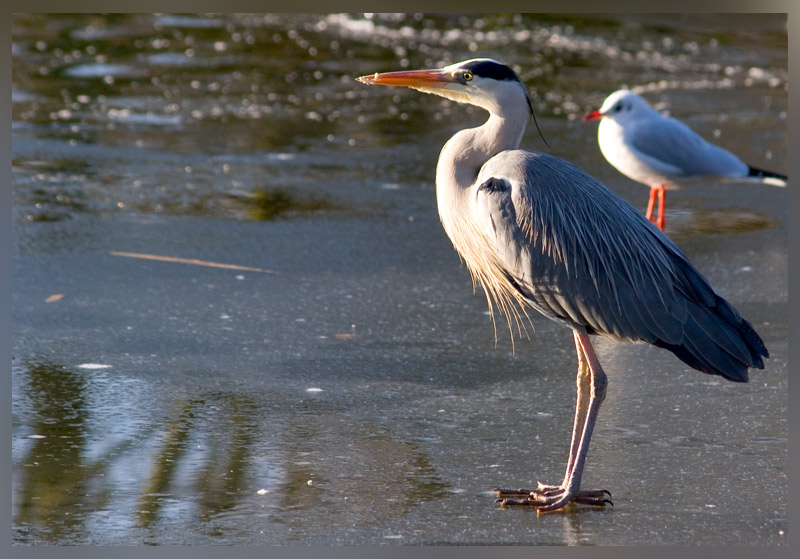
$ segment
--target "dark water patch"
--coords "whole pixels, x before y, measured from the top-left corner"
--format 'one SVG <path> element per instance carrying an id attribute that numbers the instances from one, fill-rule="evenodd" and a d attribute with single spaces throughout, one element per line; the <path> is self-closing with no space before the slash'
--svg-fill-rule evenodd
<path id="1" fill-rule="evenodd" d="M 302 196 L 283 189 L 272 189 L 260 188 L 254 190 L 246 200 L 248 219 L 260 221 L 271 220 L 281 217 L 285 218 L 307 213 L 313 213 L 344 209 L 341 205 L 326 198 L 310 195 Z"/>

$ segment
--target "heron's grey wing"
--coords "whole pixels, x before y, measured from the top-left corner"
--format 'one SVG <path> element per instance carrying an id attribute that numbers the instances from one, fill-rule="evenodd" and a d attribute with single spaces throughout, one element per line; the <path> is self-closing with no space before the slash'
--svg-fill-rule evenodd
<path id="1" fill-rule="evenodd" d="M 484 216 L 484 233 L 505 270 L 520 287 L 535 308 L 547 316 L 583 330 L 620 339 L 654 341 L 660 338 L 676 344 L 681 338 L 681 326 L 686 314 L 685 301 L 671 290 L 670 261 L 659 251 L 636 250 L 642 239 L 616 234 L 618 219 L 622 218 L 644 226 L 639 236 L 647 238 L 650 228 L 640 214 L 611 198 L 603 196 L 605 187 L 575 167 L 543 154 L 517 151 L 503 153 L 485 165 L 478 180 L 479 185 L 475 207 L 477 216 Z M 487 188 L 488 184 L 508 186 Z"/>
<path id="2" fill-rule="evenodd" d="M 477 182 L 473 216 L 500 265 L 531 305 L 548 317 L 582 331 L 621 340 L 644 341 L 669 349 L 694 368 L 738 380 L 747 379 L 747 366 L 764 366 L 759 355 L 766 355 L 766 349 L 749 324 L 710 285 L 667 237 L 630 205 L 580 169 L 560 159 L 536 152 L 510 151 L 496 156 L 483 167 Z"/>
<path id="3" fill-rule="evenodd" d="M 625 134 L 631 145 L 648 164 L 657 169 L 662 165 L 669 166 L 665 169 L 687 176 L 696 175 L 716 175 L 733 177 L 747 175 L 747 166 L 736 156 L 720 147 L 708 142 L 680 121 L 663 115 L 658 115 L 636 123 L 632 123 L 626 127 Z"/>

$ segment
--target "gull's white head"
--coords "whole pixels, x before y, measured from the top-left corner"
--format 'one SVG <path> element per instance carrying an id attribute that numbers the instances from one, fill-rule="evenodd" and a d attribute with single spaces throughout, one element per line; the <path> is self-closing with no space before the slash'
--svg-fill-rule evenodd
<path id="1" fill-rule="evenodd" d="M 583 117 L 584 121 L 594 120 L 602 118 L 606 118 L 611 119 L 621 124 L 637 118 L 648 113 L 657 113 L 644 99 L 635 93 L 627 89 L 623 89 L 614 92 L 606 98 L 599 110 L 592 111 Z"/>

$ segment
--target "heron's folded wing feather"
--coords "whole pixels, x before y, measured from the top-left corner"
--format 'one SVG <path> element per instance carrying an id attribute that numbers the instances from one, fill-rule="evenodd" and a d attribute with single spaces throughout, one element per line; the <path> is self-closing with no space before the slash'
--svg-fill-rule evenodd
<path id="1" fill-rule="evenodd" d="M 675 244 L 629 204 L 580 169 L 560 159 L 534 152 L 508 151 L 492 159 L 482 168 L 478 184 L 493 179 L 494 188 L 478 189 L 473 212 L 477 223 L 492 223 L 484 228 L 486 242 L 500 273 L 507 274 L 532 306 L 547 316 L 579 330 L 623 340 L 641 340 L 667 348 L 693 367 L 738 380 L 746 379 L 746 367 L 763 365 L 759 357 L 767 352 L 754 330 L 690 263 Z"/>

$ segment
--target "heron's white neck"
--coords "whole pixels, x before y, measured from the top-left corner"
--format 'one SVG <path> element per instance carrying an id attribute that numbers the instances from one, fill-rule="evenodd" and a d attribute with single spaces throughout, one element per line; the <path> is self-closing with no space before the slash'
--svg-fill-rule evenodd
<path id="1" fill-rule="evenodd" d="M 459 131 L 446 143 L 441 152 L 438 162 L 436 179 L 437 191 L 442 188 L 470 188 L 474 183 L 482 166 L 490 159 L 502 151 L 518 148 L 525 130 L 527 116 L 515 115 L 502 116 L 492 113 L 486 123 L 479 127 Z"/>
<path id="2" fill-rule="evenodd" d="M 511 326 L 514 299 L 520 301 L 520 294 L 507 280 L 498 265 L 498 261 L 481 241 L 483 235 L 472 216 L 470 201 L 474 199 L 477 180 L 482 167 L 492 158 L 503 151 L 518 149 L 528 118 L 527 103 L 524 103 L 525 112 L 513 114 L 498 114 L 494 112 L 483 126 L 459 131 L 443 147 L 438 161 L 436 180 L 437 203 L 442 226 L 473 277 L 473 281 L 483 286 L 491 311 L 494 300 L 500 310 L 505 313 Z"/>
<path id="3" fill-rule="evenodd" d="M 474 186 L 482 166 L 490 159 L 502 151 L 518 148 L 525 130 L 528 116 L 527 105 L 523 105 L 523 110 L 509 111 L 499 114 L 492 112 L 486 123 L 479 127 L 458 131 L 443 147 L 437 164 L 436 181 L 437 200 L 440 218 L 447 233 L 453 239 L 451 232 L 456 222 L 465 217 L 463 204 L 466 200 L 468 193 Z"/>

